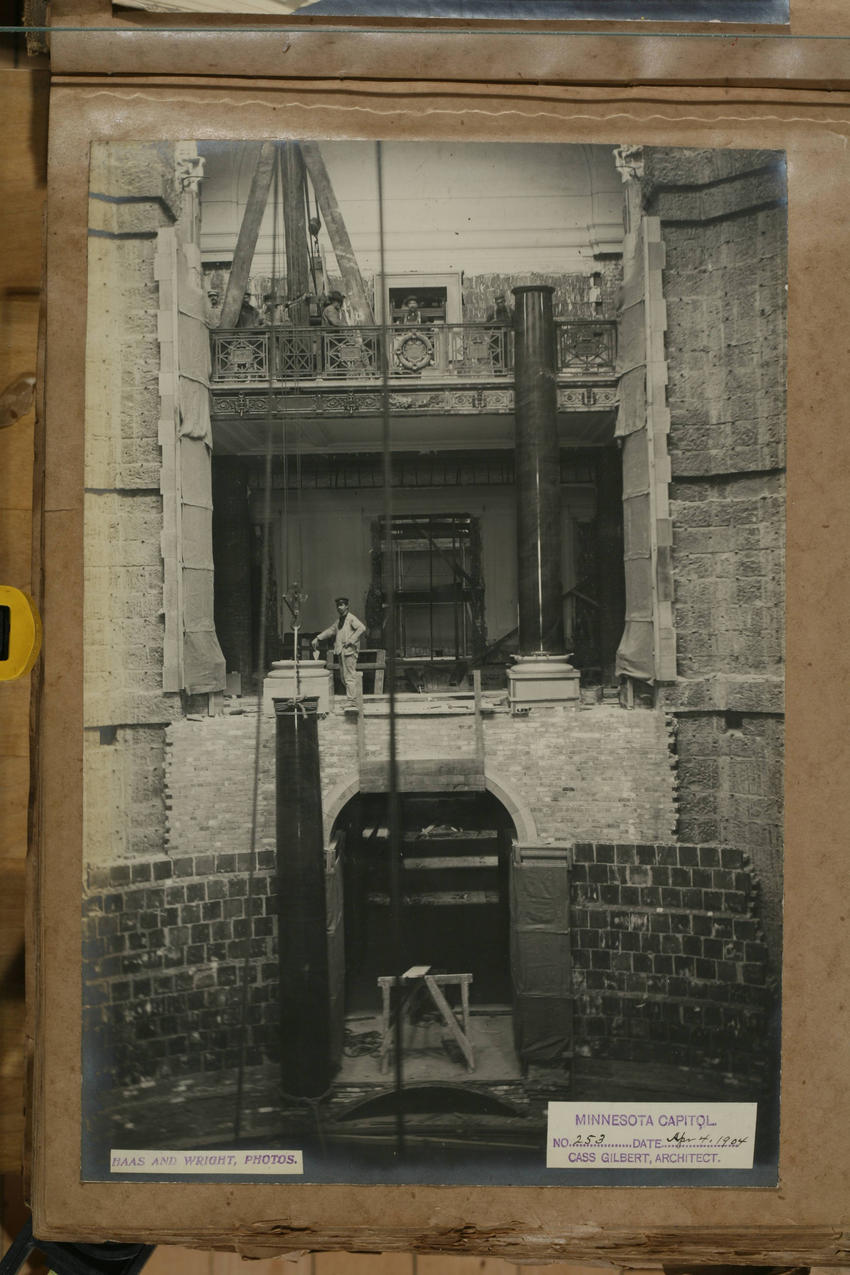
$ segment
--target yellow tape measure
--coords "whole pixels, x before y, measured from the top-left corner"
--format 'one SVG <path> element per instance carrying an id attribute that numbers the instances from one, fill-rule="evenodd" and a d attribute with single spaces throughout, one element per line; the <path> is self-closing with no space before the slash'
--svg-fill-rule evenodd
<path id="1" fill-rule="evenodd" d="M 11 586 L 0 585 L 0 681 L 13 680 L 24 675 L 30 671 L 40 651 L 42 636 L 42 629 L 40 617 L 33 601 L 25 592 Z"/>

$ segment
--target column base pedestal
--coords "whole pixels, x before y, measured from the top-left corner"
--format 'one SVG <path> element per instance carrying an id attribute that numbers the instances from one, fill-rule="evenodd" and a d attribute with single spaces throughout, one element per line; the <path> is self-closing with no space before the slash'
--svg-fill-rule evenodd
<path id="1" fill-rule="evenodd" d="M 516 657 L 516 662 L 507 672 L 510 704 L 512 708 L 538 704 L 542 705 L 579 701 L 580 672 L 570 664 L 566 655 L 541 654 Z"/>
<path id="2" fill-rule="evenodd" d="M 292 660 L 273 661 L 272 668 L 263 681 L 262 711 L 265 715 L 274 716 L 273 698 L 294 698 L 298 695 L 318 698 L 317 711 L 321 716 L 333 711 L 334 701 L 333 674 L 323 662 L 298 661 L 298 674 L 296 680 L 296 662 Z"/>

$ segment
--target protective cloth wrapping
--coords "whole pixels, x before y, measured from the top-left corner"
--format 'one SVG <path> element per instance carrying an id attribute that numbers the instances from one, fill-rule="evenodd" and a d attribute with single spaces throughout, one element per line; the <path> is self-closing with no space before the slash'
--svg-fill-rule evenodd
<path id="1" fill-rule="evenodd" d="M 517 1054 L 524 1063 L 558 1064 L 572 1053 L 572 1011 L 569 933 L 569 881 L 566 851 L 562 860 L 524 858 L 521 850 L 512 867 L 511 888 L 511 960 L 515 994 L 514 1017 L 514 1035 Z"/>

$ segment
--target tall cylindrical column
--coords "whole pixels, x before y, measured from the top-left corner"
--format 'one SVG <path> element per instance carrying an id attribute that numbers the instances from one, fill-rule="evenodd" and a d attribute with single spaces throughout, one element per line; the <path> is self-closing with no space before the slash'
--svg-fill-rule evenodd
<path id="1" fill-rule="evenodd" d="M 331 1082 L 329 967 L 327 937 L 324 850 L 316 697 L 297 700 L 275 698 L 276 734 L 276 828 L 281 1049 L 281 1074 L 284 1093 L 308 1097 L 324 1094 Z"/>
<path id="2" fill-rule="evenodd" d="M 555 334 L 552 299 L 553 287 L 541 285 L 514 288 L 515 308 L 515 457 L 517 516 L 519 639 L 521 655 L 564 653 L 564 643 L 561 574 L 560 463 L 557 427 L 557 404 Z"/>

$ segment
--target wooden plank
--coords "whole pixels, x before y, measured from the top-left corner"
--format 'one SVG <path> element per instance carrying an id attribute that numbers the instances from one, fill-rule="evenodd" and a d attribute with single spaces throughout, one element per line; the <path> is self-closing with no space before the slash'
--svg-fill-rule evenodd
<path id="1" fill-rule="evenodd" d="M 566 1262 L 556 1262 L 545 1267 L 545 1275 L 614 1275 L 624 1275 L 623 1269 L 618 1266 L 604 1264 L 597 1266 L 592 1266 Z M 517 1275 L 528 1275 L 527 1267 L 520 1267 Z M 639 1275 L 638 1271 L 629 1268 L 628 1275 Z M 663 1268 L 658 1266 L 655 1271 L 659 1271 Z"/>
<path id="2" fill-rule="evenodd" d="M 213 1275 L 215 1258 L 231 1256 L 167 1245 L 160 1245 L 155 1250 L 144 1267 L 145 1275 L 172 1275 L 176 1270 L 182 1275 Z"/>
<path id="3" fill-rule="evenodd" d="M 311 291 L 311 283 L 308 244 L 308 233 L 304 192 L 304 167 L 303 158 L 297 143 L 288 140 L 283 146 L 283 192 L 287 298 L 290 304 L 288 310 L 288 321 L 297 327 L 306 326 L 309 318 L 306 297 Z"/>
<path id="4" fill-rule="evenodd" d="M 4 249 L 0 256 L 0 389 L 22 373 L 36 370 L 42 255 L 42 214 L 45 191 L 46 136 L 48 72 L 4 66 L 0 71 L 0 108 L 4 122 L 4 142 L 0 150 L 0 232 Z M 1 685 L 2 721 L 0 804 L 0 982 L 0 1056 L 3 1062 L 0 1084 L 0 1173 L 20 1174 L 24 1132 L 24 862 L 27 845 L 27 826 L 30 676 L 23 681 Z M 28 590 L 32 587 L 31 551 L 34 415 L 30 412 L 0 434 L 0 582 Z M 18 1177 L 10 1178 L 4 1193 L 15 1232 L 21 1222 L 12 1204 L 21 1195 Z"/>
<path id="5" fill-rule="evenodd" d="M 256 247 L 260 226 L 265 210 L 275 165 L 277 161 L 277 142 L 265 142 L 257 147 L 257 160 L 246 206 L 235 249 L 219 323 L 222 328 L 234 328 L 238 321 Z"/>
<path id="6" fill-rule="evenodd" d="M 467 986 L 473 981 L 472 973 L 448 974 L 434 973 L 430 975 L 438 985 Z M 392 987 L 395 981 L 394 976 L 379 976 L 377 981 L 381 989 Z M 405 975 L 401 975 L 403 981 L 409 981 Z"/>
<path id="7" fill-rule="evenodd" d="M 414 1275 L 413 1256 L 408 1253 L 355 1253 L 333 1252 L 333 1253 L 315 1253 L 313 1275 Z M 280 1275 L 288 1275 L 285 1268 Z"/>
<path id="8" fill-rule="evenodd" d="M 485 750 L 482 710 L 482 699 L 481 676 L 480 668 L 475 668 L 473 672 L 475 727 L 476 757 L 483 771 Z"/>
<path id="9" fill-rule="evenodd" d="M 532 1275 L 529 1267 L 519 1267 L 505 1259 L 454 1256 L 433 1254 L 416 1256 L 416 1275 Z M 540 1275 L 548 1275 L 553 1268 L 547 1265 L 539 1268 Z"/>
<path id="10" fill-rule="evenodd" d="M 303 1254 L 291 1259 L 282 1260 L 278 1258 L 255 1260 L 242 1258 L 238 1253 L 217 1253 L 206 1254 L 211 1260 L 209 1275 L 312 1275 L 312 1258 L 310 1254 Z M 170 1266 L 168 1275 L 172 1275 L 176 1268 Z M 150 1266 L 145 1268 L 145 1275 L 149 1275 Z M 182 1266 L 179 1270 L 179 1275 L 185 1275 Z"/>
<path id="11" fill-rule="evenodd" d="M 478 868 L 498 868 L 498 855 L 470 855 L 468 856 L 443 856 L 407 858 L 403 860 L 403 868 L 407 870 L 432 870 Z"/>
<path id="12" fill-rule="evenodd" d="M 458 1023 L 453 1012 L 436 980 L 430 975 L 424 975 L 424 981 L 445 1022 L 455 1039 L 466 1059 L 469 1070 L 475 1070 L 474 1055 L 471 1044 Z"/>
<path id="13" fill-rule="evenodd" d="M 23 1186 L 20 1174 L 7 1173 L 0 1178 L 0 1256 L 4 1255 L 15 1237 L 23 1227 L 28 1217 L 29 1213 L 24 1196 Z M 34 1252 L 20 1269 L 20 1275 L 47 1275 L 48 1268 L 42 1256 Z"/>
<path id="14" fill-rule="evenodd" d="M 500 893 L 496 890 L 465 890 L 449 891 L 436 891 L 420 892 L 402 895 L 402 902 L 405 907 L 489 906 L 500 903 Z M 380 906 L 389 906 L 391 901 L 389 893 L 371 892 L 367 896 L 367 900 L 370 904 Z"/>

